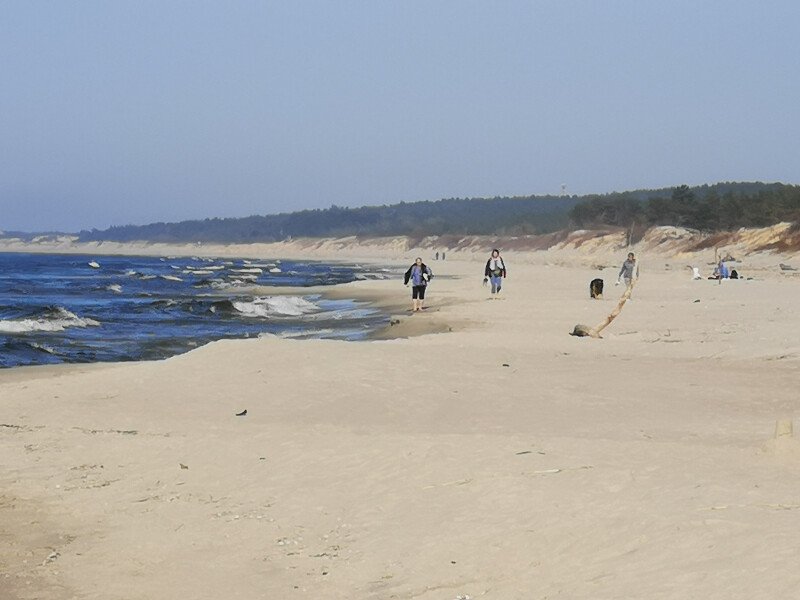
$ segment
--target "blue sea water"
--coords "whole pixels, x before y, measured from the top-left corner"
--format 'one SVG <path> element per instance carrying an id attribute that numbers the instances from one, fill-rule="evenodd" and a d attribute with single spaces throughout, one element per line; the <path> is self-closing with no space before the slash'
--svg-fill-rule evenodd
<path id="1" fill-rule="evenodd" d="M 160 359 L 185 352 L 216 339 L 253 337 L 265 333 L 295 337 L 361 339 L 388 321 L 388 316 L 366 304 L 350 300 L 327 300 L 319 295 L 302 293 L 307 286 L 331 285 L 360 279 L 388 277 L 386 270 L 368 269 L 355 265 L 266 260 L 59 255 L 0 253 L 0 367 L 61 363 Z M 273 295 L 255 292 L 254 286 L 296 286 L 296 295 Z"/>

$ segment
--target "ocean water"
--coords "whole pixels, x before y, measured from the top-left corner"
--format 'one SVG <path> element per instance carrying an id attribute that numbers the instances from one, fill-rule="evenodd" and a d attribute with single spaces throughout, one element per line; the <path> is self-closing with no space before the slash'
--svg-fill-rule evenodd
<path id="1" fill-rule="evenodd" d="M 303 288 L 390 276 L 388 270 L 349 265 L 289 261 L 159 257 L 106 257 L 0 253 L 0 367 L 43 364 L 161 359 L 188 351 L 216 339 L 252 337 L 267 333 L 288 337 L 361 339 L 388 321 L 388 316 L 366 304 L 350 300 L 328 300 L 316 295 L 303 293 Z M 298 294 L 286 295 L 253 294 L 253 286 L 296 286 Z"/>

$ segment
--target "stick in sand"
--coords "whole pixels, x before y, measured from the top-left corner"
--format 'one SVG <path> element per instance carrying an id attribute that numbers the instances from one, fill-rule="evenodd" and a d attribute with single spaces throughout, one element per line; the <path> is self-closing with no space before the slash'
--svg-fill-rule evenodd
<path id="1" fill-rule="evenodd" d="M 622 295 L 615 309 L 599 324 L 593 328 L 580 324 L 576 325 L 570 335 L 581 337 L 603 338 L 599 333 L 610 324 L 620 313 L 624 305 L 631 295 L 634 286 L 638 278 L 633 278 Z"/>

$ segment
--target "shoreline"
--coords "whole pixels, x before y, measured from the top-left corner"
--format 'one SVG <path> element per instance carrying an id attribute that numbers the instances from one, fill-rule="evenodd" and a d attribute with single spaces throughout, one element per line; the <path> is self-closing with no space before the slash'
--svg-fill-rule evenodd
<path id="1" fill-rule="evenodd" d="M 386 315 L 387 323 L 383 326 L 370 331 L 363 340 L 341 340 L 350 343 L 367 343 L 371 341 L 401 339 L 423 335 L 452 332 L 455 326 L 434 315 L 444 304 L 435 307 L 425 320 L 409 321 L 411 316 L 398 296 L 407 290 L 391 291 L 387 290 L 369 289 L 369 281 L 354 281 L 346 283 L 323 286 L 300 287 L 282 286 L 254 286 L 242 289 L 243 293 L 258 296 L 319 296 L 325 299 L 336 300 L 352 300 L 365 303 L 381 311 Z M 55 377 L 68 373 L 73 369 L 84 372 L 105 366 L 158 362 L 197 351 L 206 346 L 222 341 L 233 342 L 272 337 L 280 339 L 290 339 L 265 333 L 256 338 L 223 338 L 166 358 L 147 360 L 82 362 L 33 365 L 24 365 L 0 368 L 0 384 L 11 381 L 19 381 L 31 378 Z M 298 341 L 312 341 L 320 338 L 309 337 Z M 372 280 L 381 282 L 397 280 Z"/>
<path id="2" fill-rule="evenodd" d="M 362 253 L 358 252 L 354 253 L 347 251 L 348 244 L 341 244 L 342 258 L 336 258 L 330 250 L 326 248 L 320 252 L 318 247 L 329 243 L 335 244 L 338 240 L 330 239 L 320 239 L 306 248 L 284 242 L 241 244 L 169 244 L 154 242 L 64 242 L 60 243 L 38 242 L 19 242 L 0 238 L 0 252 L 12 253 L 55 254 L 94 256 L 189 257 L 213 258 L 304 260 L 335 263 L 358 261 L 373 264 L 384 264 L 403 261 L 403 251 L 393 256 L 371 255 L 369 245 Z"/>
<path id="3" fill-rule="evenodd" d="M 483 260 L 438 263 L 427 312 L 406 317 L 415 326 L 438 320 L 453 326 L 449 334 L 363 342 L 277 339 L 223 340 L 162 361 L 74 366 L 55 377 L 0 376 L 0 454 L 7 466 L 0 478 L 0 511 L 11 536 L 0 557 L 13 568 L 11 597 L 103 597 L 112 600 L 148 600 L 181 594 L 202 600 L 228 597 L 412 598 L 426 600 L 463 595 L 493 599 L 563 595 L 579 599 L 635 596 L 747 599 L 800 584 L 793 552 L 800 456 L 791 447 L 769 446 L 777 420 L 800 413 L 794 390 L 800 347 L 793 335 L 799 318 L 789 309 L 800 288 L 797 278 L 773 278 L 724 284 L 691 280 L 685 272 L 654 267 L 644 273 L 633 298 L 599 341 L 567 335 L 576 322 L 597 323 L 616 305 L 617 288 L 609 285 L 605 300 L 589 300 L 587 286 L 598 269 L 512 262 L 502 301 L 491 301 L 480 283 Z M 401 304 L 408 291 L 394 279 L 336 286 L 384 292 Z M 42 536 L 25 538 L 34 520 Z M 731 534 L 740 551 L 731 554 Z"/>
<path id="4" fill-rule="evenodd" d="M 251 295 L 255 297 L 284 296 L 318 296 L 327 300 L 351 300 L 365 303 L 370 307 L 381 311 L 386 317 L 386 324 L 369 332 L 363 340 L 348 340 L 353 342 L 379 340 L 385 340 L 452 331 L 452 326 L 431 317 L 424 322 L 410 323 L 406 311 L 407 303 L 400 299 L 408 293 L 400 284 L 395 291 L 388 287 L 389 282 L 400 283 L 397 278 L 390 279 L 356 280 L 350 282 L 328 285 L 306 286 L 277 286 L 255 285 L 242 286 L 238 291 L 242 295 Z M 92 363 L 79 362 L 36 365 L 23 365 L 4 368 L 0 368 L 0 383 L 9 378 L 6 374 L 20 369 L 31 370 L 38 369 L 45 373 L 52 369 L 58 371 L 82 366 L 123 364 L 141 362 L 157 362 L 171 357 L 161 359 L 130 361 L 100 361 Z M 394 266 L 376 259 L 373 264 L 377 267 Z M 321 260 L 319 262 L 351 264 L 351 261 Z M 208 294 L 212 297 L 227 298 L 226 293 L 221 292 Z M 200 346 L 172 356 L 178 356 L 196 351 Z M 240 338 L 221 338 L 229 341 L 253 339 L 246 337 Z M 203 345 L 211 344 L 222 340 L 215 340 Z M 260 337 L 272 337 L 265 333 Z"/>
<path id="5" fill-rule="evenodd" d="M 268 335 L 255 339 L 226 339 L 214 341 L 184 353 L 163 359 L 148 361 L 127 361 L 23 366 L 0 369 L 0 390 L 7 386 L 19 386 L 25 390 L 29 384 L 57 385 L 59 379 L 74 379 L 122 370 L 156 367 L 175 360 L 194 360 L 194 355 L 218 351 L 218 346 L 226 346 L 234 350 L 245 351 L 245 345 L 255 342 L 302 344 L 333 341 L 344 344 L 370 344 L 453 331 L 453 327 L 436 315 L 447 302 L 429 308 L 434 312 L 421 315 L 406 315 L 399 294 L 407 295 L 407 289 L 391 290 L 387 286 L 398 281 L 393 279 L 356 281 L 328 286 L 297 287 L 285 286 L 278 287 L 254 286 L 248 289 L 248 294 L 301 295 L 317 294 L 330 299 L 350 299 L 366 302 L 387 312 L 389 324 L 373 332 L 363 341 L 307 339 L 297 340 Z M 40 500 L 24 495 L 17 495 L 0 480 L 0 516 L 5 523 L 25 522 L 25 528 L 6 527 L 4 533 L 6 540 L 11 542 L 10 547 L 0 554 L 3 563 L 13 565 L 9 575 L 14 576 L 14 567 L 24 574 L 24 586 L 18 582 L 0 579 L 0 590 L 9 600 L 25 598 L 32 585 L 34 590 L 47 590 L 50 598 L 72 597 L 72 588 L 63 585 L 41 569 L 60 557 L 61 549 L 69 545 L 77 536 L 72 534 L 67 515 L 61 515 L 55 520 Z M 0 434 L 35 431 L 39 426 L 2 422 L 0 426 Z M 24 568 L 20 563 L 21 555 L 44 555 L 41 565 Z M 72 428 L 91 433 L 111 433 L 136 435 L 136 430 Z M 48 515 L 49 523 L 40 521 L 42 512 Z M 34 537 L 30 533 L 29 524 L 36 525 Z M 375 265 L 386 265 L 385 261 L 376 261 Z"/>

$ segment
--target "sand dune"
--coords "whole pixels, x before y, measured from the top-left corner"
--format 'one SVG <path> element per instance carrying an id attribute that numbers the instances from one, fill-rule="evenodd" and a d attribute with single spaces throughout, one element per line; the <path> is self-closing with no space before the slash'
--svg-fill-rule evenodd
<path id="1" fill-rule="evenodd" d="M 643 273 L 632 300 L 599 340 L 568 336 L 575 323 L 598 323 L 616 303 L 615 270 L 590 267 L 607 259 L 586 254 L 577 260 L 568 251 L 507 255 L 510 273 L 501 301 L 490 301 L 482 285 L 483 255 L 436 263 L 426 312 L 405 313 L 408 290 L 397 281 L 358 281 L 332 293 L 380 297 L 393 313 L 395 339 L 355 342 L 265 339 L 218 342 L 162 362 L 0 370 L 0 520 L 2 524 L 0 595 L 4 598 L 202 599 L 237 598 L 413 599 L 632 598 L 718 599 L 791 598 L 800 590 L 796 532 L 800 526 L 800 458 L 794 438 L 773 439 L 777 419 L 791 419 L 797 411 L 799 279 L 771 268 L 777 257 L 763 254 L 741 268 L 755 279 L 723 282 L 691 281 L 683 260 L 643 254 Z M 590 301 L 587 282 L 598 275 L 606 279 L 606 300 Z"/>
<path id="2" fill-rule="evenodd" d="M 473 260 L 482 256 L 496 246 L 520 253 L 520 259 L 527 262 L 570 261 L 574 264 L 584 264 L 588 261 L 615 260 L 627 247 L 627 232 L 623 230 L 598 231 L 578 230 L 538 235 L 516 236 L 434 236 L 419 238 L 400 236 L 379 238 L 352 236 L 340 238 L 301 238 L 275 243 L 240 244 L 167 244 L 142 241 L 129 243 L 106 242 L 77 242 L 75 236 L 41 236 L 29 242 L 16 238 L 0 237 L 0 252 L 53 252 L 90 254 L 221 256 L 261 258 L 283 257 L 351 260 L 408 259 L 418 254 L 432 257 L 436 251 L 449 253 L 451 259 Z M 710 234 L 676 227 L 652 227 L 630 247 L 634 251 L 663 259 L 713 259 L 716 249 L 736 257 L 755 257 L 763 254 L 767 263 L 777 256 L 787 260 L 800 253 L 800 231 L 792 223 L 781 223 L 773 226 Z"/>

